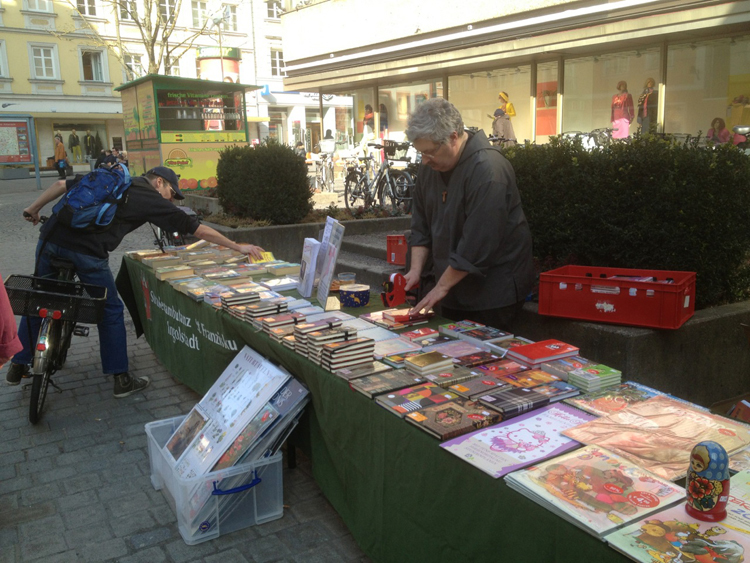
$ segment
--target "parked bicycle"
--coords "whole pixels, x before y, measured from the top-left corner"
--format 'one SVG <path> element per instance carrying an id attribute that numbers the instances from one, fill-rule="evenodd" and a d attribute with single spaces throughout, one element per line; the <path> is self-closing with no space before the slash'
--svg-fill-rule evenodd
<path id="1" fill-rule="evenodd" d="M 322 192 L 325 191 L 330 192 L 334 192 L 334 166 L 331 154 L 324 152 L 312 153 L 311 157 L 315 165 L 314 188 Z"/>
<path id="2" fill-rule="evenodd" d="M 6 280 L 5 285 L 14 315 L 41 318 L 41 325 L 34 349 L 34 354 L 30 372 L 31 382 L 31 393 L 29 409 L 29 421 L 36 425 L 41 417 L 49 385 L 61 392 L 60 388 L 52 380 L 52 376 L 64 366 L 73 335 L 88 336 L 89 327 L 76 326 L 80 323 L 97 324 L 103 318 L 107 292 L 105 287 L 75 282 L 75 266 L 70 261 L 52 258 L 51 265 L 58 273 L 53 277 L 43 277 L 12 275 Z M 42 217 L 40 223 L 48 218 Z"/>
<path id="3" fill-rule="evenodd" d="M 346 208 L 350 211 L 360 206 L 367 210 L 376 205 L 383 207 L 390 206 L 394 209 L 398 209 L 405 213 L 410 213 L 412 202 L 412 190 L 414 185 L 416 169 L 409 166 L 411 162 L 411 157 L 396 158 L 395 151 L 399 150 L 406 151 L 410 148 L 410 143 L 398 143 L 386 140 L 383 145 L 376 143 L 368 143 L 368 146 L 378 150 L 385 150 L 386 157 L 373 175 L 375 158 L 371 155 L 357 158 L 359 162 L 350 164 L 347 168 L 347 173 L 344 183 L 344 196 Z M 393 162 L 400 160 L 406 163 L 406 169 L 396 169 Z"/>

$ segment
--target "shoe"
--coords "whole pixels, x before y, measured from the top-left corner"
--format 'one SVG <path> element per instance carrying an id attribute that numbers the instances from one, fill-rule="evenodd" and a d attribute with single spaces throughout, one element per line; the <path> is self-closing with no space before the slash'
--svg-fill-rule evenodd
<path id="1" fill-rule="evenodd" d="M 22 364 L 11 363 L 7 372 L 6 377 L 6 381 L 7 385 L 18 385 L 23 377 L 30 377 L 30 370 L 28 365 Z"/>
<path id="2" fill-rule="evenodd" d="M 114 398 L 121 398 L 126 397 L 134 393 L 141 391 L 149 385 L 150 381 L 148 377 L 133 377 L 126 373 L 114 374 Z"/>

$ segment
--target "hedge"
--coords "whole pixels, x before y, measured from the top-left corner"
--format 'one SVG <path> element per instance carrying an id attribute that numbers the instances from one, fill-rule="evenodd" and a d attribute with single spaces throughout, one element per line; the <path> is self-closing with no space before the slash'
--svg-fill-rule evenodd
<path id="1" fill-rule="evenodd" d="M 533 235 L 534 255 L 542 271 L 566 264 L 631 268 L 697 271 L 696 306 L 700 308 L 744 300 L 750 297 L 750 157 L 735 147 L 726 145 L 710 148 L 700 148 L 646 136 L 594 150 L 585 150 L 579 141 L 555 138 L 545 145 L 526 145 L 509 148 L 504 152 L 515 170 L 525 212 Z"/>

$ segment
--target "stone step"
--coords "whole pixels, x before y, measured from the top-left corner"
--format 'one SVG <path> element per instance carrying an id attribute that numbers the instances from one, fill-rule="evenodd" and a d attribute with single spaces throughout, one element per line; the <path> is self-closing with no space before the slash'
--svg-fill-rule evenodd
<path id="1" fill-rule="evenodd" d="M 388 231 L 377 233 L 348 236 L 345 234 L 342 244 L 341 250 L 374 258 L 385 260 L 387 256 L 387 235 L 402 235 L 409 231 Z"/>
<path id="2" fill-rule="evenodd" d="M 398 272 L 404 273 L 403 267 L 390 264 L 384 259 L 361 254 L 344 250 L 342 246 L 337 259 L 336 268 L 336 273 L 345 272 L 354 272 L 356 275 L 356 282 L 371 286 L 372 299 L 382 291 L 382 283 L 387 280 L 390 274 Z M 386 253 L 383 249 L 383 255 Z"/>

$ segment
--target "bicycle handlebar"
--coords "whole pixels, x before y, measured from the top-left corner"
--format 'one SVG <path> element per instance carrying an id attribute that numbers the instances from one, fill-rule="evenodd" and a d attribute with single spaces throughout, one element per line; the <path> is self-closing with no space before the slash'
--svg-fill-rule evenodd
<path id="1" fill-rule="evenodd" d="M 40 218 L 39 222 L 42 223 L 46 222 L 48 219 L 48 217 L 46 216 L 40 216 Z M 27 212 L 25 211 L 23 212 L 23 216 L 26 220 L 26 218 L 32 218 L 33 216 Z"/>

